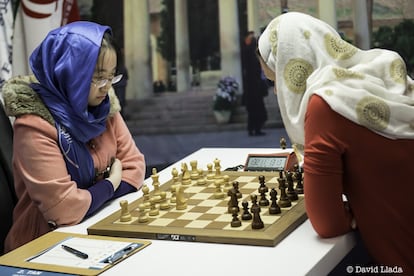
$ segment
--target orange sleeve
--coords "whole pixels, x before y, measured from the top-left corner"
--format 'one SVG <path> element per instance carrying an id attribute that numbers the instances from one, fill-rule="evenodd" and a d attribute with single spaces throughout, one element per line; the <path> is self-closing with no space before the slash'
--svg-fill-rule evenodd
<path id="1" fill-rule="evenodd" d="M 310 98 L 305 118 L 305 143 L 304 166 L 305 203 L 308 217 L 315 230 L 321 237 L 326 238 L 337 236 L 345 233 L 351 231 L 351 222 L 352 218 L 351 214 L 345 206 L 343 200 L 343 172 L 342 157 L 345 147 L 341 139 L 342 135 L 346 135 L 343 126 L 344 118 L 332 110 L 324 100 L 315 94 Z"/>

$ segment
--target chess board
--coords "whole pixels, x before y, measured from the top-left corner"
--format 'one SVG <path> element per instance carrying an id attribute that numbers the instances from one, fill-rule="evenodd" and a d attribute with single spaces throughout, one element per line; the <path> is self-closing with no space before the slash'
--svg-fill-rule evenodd
<path id="1" fill-rule="evenodd" d="M 160 210 L 158 215 L 149 218 L 148 222 L 143 223 L 138 222 L 139 212 L 138 208 L 144 199 L 140 198 L 128 204 L 128 209 L 133 219 L 127 222 L 120 222 L 121 209 L 98 222 L 88 228 L 88 234 L 137 238 L 167 240 L 218 243 L 265 246 L 274 246 L 301 224 L 307 218 L 304 206 L 304 195 L 299 195 L 299 200 L 292 202 L 292 207 L 281 208 L 281 214 L 275 215 L 269 214 L 268 206 L 261 206 L 260 216 L 264 224 L 264 229 L 252 229 L 251 225 L 252 221 L 241 220 L 241 227 L 231 227 L 232 214 L 228 213 L 228 203 L 229 199 L 227 195 L 222 199 L 216 199 L 213 195 L 217 189 L 214 184 L 199 185 L 193 180 L 191 184 L 186 186 L 185 192 L 187 200 L 187 208 L 183 210 L 177 210 L 171 203 L 171 208 L 167 210 Z M 258 176 L 263 175 L 269 189 L 276 188 L 279 199 L 280 194 L 279 185 L 277 180 L 279 176 L 278 172 L 223 171 L 222 174 L 228 175 L 231 183 L 235 181 L 239 181 L 239 187 L 242 197 L 239 201 L 241 215 L 242 211 L 241 202 L 246 199 L 251 207 L 250 194 L 257 194 L 259 199 L 258 187 L 260 186 Z M 160 190 L 166 192 L 168 199 L 171 195 L 171 186 L 174 180 L 170 180 L 160 186 Z"/>

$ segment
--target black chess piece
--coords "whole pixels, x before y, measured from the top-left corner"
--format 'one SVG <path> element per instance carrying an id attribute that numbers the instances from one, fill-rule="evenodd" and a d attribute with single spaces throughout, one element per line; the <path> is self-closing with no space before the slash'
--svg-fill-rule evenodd
<path id="1" fill-rule="evenodd" d="M 295 164 L 294 167 L 294 177 L 297 183 L 295 189 L 296 193 L 299 194 L 304 194 L 303 179 L 302 173 L 301 169 L 298 164 Z"/>
<path id="2" fill-rule="evenodd" d="M 286 182 L 285 178 L 278 178 L 279 186 L 279 190 L 280 188 L 281 194 L 279 200 L 278 205 L 283 208 L 289 207 L 291 206 L 291 202 L 286 193 Z"/>
<path id="3" fill-rule="evenodd" d="M 237 181 L 233 181 L 232 186 L 233 184 L 233 188 L 237 196 L 237 198 L 242 198 L 242 195 L 239 190 L 239 182 Z"/>
<path id="4" fill-rule="evenodd" d="M 298 200 L 298 196 L 295 190 L 294 191 L 294 186 L 293 173 L 289 171 L 286 172 L 287 190 L 287 195 L 290 201 L 294 201 Z"/>
<path id="5" fill-rule="evenodd" d="M 228 213 L 232 213 L 232 208 L 237 208 L 237 212 L 239 212 L 240 208 L 239 207 L 238 201 L 237 194 L 235 190 L 236 189 L 230 189 L 227 194 L 230 198 L 228 202 Z"/>
<path id="6" fill-rule="evenodd" d="M 286 149 L 287 145 L 286 139 L 283 137 L 281 137 L 280 140 L 280 146 L 282 149 Z"/>
<path id="7" fill-rule="evenodd" d="M 233 218 L 231 222 L 231 227 L 240 227 L 242 225 L 241 222 L 238 217 L 238 212 L 239 212 L 237 208 L 235 207 L 234 206 L 231 210 L 232 216 Z"/>
<path id="8" fill-rule="evenodd" d="M 280 214 L 281 212 L 280 206 L 277 203 L 277 192 L 275 188 L 272 188 L 270 192 L 271 204 L 271 206 L 269 208 L 269 214 Z"/>
<path id="9" fill-rule="evenodd" d="M 252 229 L 260 229 L 264 228 L 264 224 L 260 216 L 261 207 L 257 204 L 257 196 L 253 194 L 252 196 L 251 194 L 252 204 L 251 211 L 253 215 L 253 220 L 251 225 Z"/>
<path id="10" fill-rule="evenodd" d="M 262 175 L 260 176 L 259 177 L 259 181 L 260 185 L 258 189 L 258 191 L 260 195 L 259 205 L 262 206 L 267 206 L 270 204 L 268 199 L 266 197 L 266 193 L 268 192 L 268 188 L 266 185 L 265 181 L 265 177 Z"/>
<path id="11" fill-rule="evenodd" d="M 244 220 L 251 220 L 252 218 L 252 214 L 249 212 L 248 203 L 247 201 L 243 201 L 242 204 L 243 209 L 243 213 L 241 219 Z"/>

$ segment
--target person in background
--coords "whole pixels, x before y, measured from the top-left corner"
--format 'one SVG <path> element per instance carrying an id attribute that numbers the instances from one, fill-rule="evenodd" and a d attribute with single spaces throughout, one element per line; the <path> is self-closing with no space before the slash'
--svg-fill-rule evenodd
<path id="1" fill-rule="evenodd" d="M 13 165 L 15 186 L 18 199 L 14 212 L 14 222 L 5 242 L 5 252 L 10 251 L 60 226 L 77 224 L 100 209 L 107 201 L 138 190 L 142 186 L 145 174 L 145 162 L 144 157 L 137 147 L 119 112 L 120 105 L 111 86 L 122 79 L 122 75 L 116 75 L 117 59 L 110 28 L 90 22 L 77 21 L 51 31 L 30 56 L 30 66 L 34 75 L 13 78 L 6 83 L 3 89 L 6 110 L 9 116 L 16 116 L 14 124 Z"/>
<path id="2" fill-rule="evenodd" d="M 261 130 L 267 120 L 267 111 L 264 102 L 264 97 L 267 96 L 268 88 L 265 78 L 263 78 L 261 67 L 256 55 L 257 41 L 254 35 L 254 32 L 250 31 L 245 38 L 242 50 L 243 93 L 242 98 L 242 103 L 246 108 L 248 118 L 247 119 L 247 128 L 249 136 L 261 136 L 266 134 Z"/>
<path id="3" fill-rule="evenodd" d="M 275 91 L 285 127 L 291 141 L 304 155 L 303 167 L 304 171 L 305 203 L 308 217 L 316 232 L 323 238 L 330 238 L 352 232 L 359 235 L 371 258 L 370 264 L 377 265 L 377 269 L 389 269 L 393 274 L 414 275 L 414 202 L 412 198 L 414 187 L 411 182 L 414 151 L 414 81 L 407 75 L 406 66 L 400 55 L 395 52 L 381 49 L 361 50 L 341 39 L 336 30 L 326 23 L 303 13 L 289 12 L 273 19 L 268 25 L 259 40 L 258 51 L 260 62 L 267 77 L 275 82 Z"/>

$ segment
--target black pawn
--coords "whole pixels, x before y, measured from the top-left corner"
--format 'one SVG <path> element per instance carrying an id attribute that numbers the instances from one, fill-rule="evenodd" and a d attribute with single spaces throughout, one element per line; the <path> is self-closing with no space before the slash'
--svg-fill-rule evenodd
<path id="1" fill-rule="evenodd" d="M 243 209 L 243 213 L 241 219 L 244 220 L 250 220 L 252 219 L 252 215 L 249 211 L 248 207 L 248 203 L 247 201 L 243 201 L 242 204 Z"/>
<path id="2" fill-rule="evenodd" d="M 238 209 L 235 207 L 234 206 L 231 210 L 233 219 L 232 219 L 231 223 L 231 227 L 239 227 L 241 226 L 241 222 L 238 218 Z"/>
<path id="3" fill-rule="evenodd" d="M 272 188 L 270 192 L 271 202 L 271 206 L 269 208 L 269 213 L 272 214 L 280 214 L 281 212 L 281 210 L 278 204 L 277 203 L 277 192 L 275 188 Z"/>

